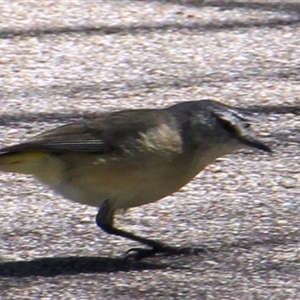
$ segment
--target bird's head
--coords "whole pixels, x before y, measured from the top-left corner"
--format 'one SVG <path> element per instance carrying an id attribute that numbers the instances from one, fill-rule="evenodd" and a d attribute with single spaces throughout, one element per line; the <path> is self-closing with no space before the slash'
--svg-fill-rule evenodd
<path id="1" fill-rule="evenodd" d="M 202 101 L 185 102 L 177 105 L 178 115 L 177 113 L 178 118 L 181 122 L 183 137 L 187 144 L 194 145 L 198 147 L 205 148 L 219 147 L 226 150 L 224 152 L 231 152 L 243 148 L 253 148 L 268 152 L 272 150 L 265 144 L 256 138 L 251 131 L 249 121 L 238 109 L 215 101 L 207 100 L 200 100 Z"/>

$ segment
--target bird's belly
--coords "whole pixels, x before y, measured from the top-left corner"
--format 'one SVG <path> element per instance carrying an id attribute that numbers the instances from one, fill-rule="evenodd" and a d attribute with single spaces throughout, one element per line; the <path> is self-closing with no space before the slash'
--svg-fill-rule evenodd
<path id="1" fill-rule="evenodd" d="M 50 180 L 40 177 L 39 179 L 57 192 L 66 198 L 84 204 L 99 207 L 105 199 L 110 199 L 113 209 L 125 209 L 150 203 L 160 199 L 175 192 L 194 178 L 195 176 L 218 156 L 209 151 L 206 152 L 200 151 L 199 152 L 187 153 L 167 159 L 160 158 L 156 156 L 146 156 L 145 159 L 141 158 L 132 160 L 110 161 L 106 161 L 101 158 L 91 161 L 89 160 L 73 163 L 71 168 L 63 171 L 62 167 L 58 173 L 51 177 L 57 180 Z"/>
<path id="2" fill-rule="evenodd" d="M 99 207 L 104 200 L 109 199 L 115 209 L 126 209 L 131 207 L 138 206 L 153 202 L 173 193 L 178 190 L 187 183 L 195 176 L 194 172 L 190 172 L 191 167 L 188 162 L 174 161 L 166 162 L 157 160 L 150 162 L 121 164 L 115 163 L 96 165 L 86 165 L 76 169 L 62 179 L 51 183 L 50 187 L 65 198 L 84 204 Z"/>
<path id="3" fill-rule="evenodd" d="M 94 189 L 90 190 L 86 187 L 79 186 L 71 182 L 69 182 L 65 180 L 62 180 L 50 185 L 49 186 L 49 187 L 62 196 L 67 199 L 86 205 L 99 207 L 104 200 L 110 198 L 107 194 L 99 192 L 99 191 Z"/>
<path id="4" fill-rule="evenodd" d="M 85 176 L 79 177 L 71 181 L 60 181 L 50 187 L 65 198 L 84 204 L 99 207 L 104 200 L 110 199 L 115 209 L 124 209 L 149 203 L 156 201 L 176 191 L 186 184 L 189 180 L 186 181 L 172 175 L 160 177 L 160 172 L 150 172 L 150 175 L 146 170 L 144 174 L 140 170 L 137 172 L 131 171 L 130 173 L 124 172 L 110 176 L 107 173 L 101 174 L 103 176 Z"/>

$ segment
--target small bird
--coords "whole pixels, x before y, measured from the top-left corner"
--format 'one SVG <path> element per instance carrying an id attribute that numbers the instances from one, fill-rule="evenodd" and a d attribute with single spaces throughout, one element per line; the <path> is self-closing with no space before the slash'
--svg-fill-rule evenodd
<path id="1" fill-rule="evenodd" d="M 127 238 L 147 246 L 143 248 L 134 248 L 126 252 L 138 259 L 151 256 L 157 253 L 172 254 L 190 253 L 191 249 L 169 246 L 161 242 L 136 235 L 114 226 L 114 215 L 119 210 L 124 210 L 157 201 L 177 191 L 193 179 L 196 175 L 217 158 L 243 148 L 253 148 L 271 153 L 270 148 L 249 133 L 249 125 L 238 109 L 212 100 L 201 100 L 197 101 L 183 102 L 162 109 L 144 109 L 126 110 L 104 113 L 92 119 L 68 124 L 43 133 L 22 143 L 1 149 L 0 154 L 0 171 L 28 174 L 32 175 L 41 182 L 66 198 L 79 203 L 97 207 L 96 224 L 107 233 Z"/>

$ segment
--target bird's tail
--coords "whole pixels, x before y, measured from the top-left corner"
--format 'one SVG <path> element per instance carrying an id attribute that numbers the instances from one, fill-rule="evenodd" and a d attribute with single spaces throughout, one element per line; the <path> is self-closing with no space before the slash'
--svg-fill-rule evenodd
<path id="1" fill-rule="evenodd" d="M 41 164 L 47 156 L 47 154 L 43 152 L 35 152 L 8 152 L 0 153 L 0 171 L 6 172 L 10 172 L 26 174 L 33 174 L 41 172 L 40 167 L 41 169 Z M 48 171 L 44 170 L 46 172 Z"/>

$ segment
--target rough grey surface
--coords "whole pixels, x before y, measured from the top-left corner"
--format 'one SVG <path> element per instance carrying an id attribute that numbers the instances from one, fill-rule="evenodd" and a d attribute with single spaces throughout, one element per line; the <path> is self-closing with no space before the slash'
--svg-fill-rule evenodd
<path id="1" fill-rule="evenodd" d="M 300 299 L 300 229 L 299 149 L 300 139 L 300 6 L 299 2 L 247 1 L 175 1 L 100 1 L 18 1 L 0 2 L 0 133 L 2 146 L 18 142 L 39 132 L 84 116 L 93 116 L 96 112 L 112 109 L 165 106 L 178 101 L 209 98 L 248 108 L 255 121 L 252 127 L 275 149 L 272 156 L 243 151 L 220 159 L 179 192 L 156 203 L 130 210 L 125 216 L 118 217 L 118 224 L 135 232 L 176 245 L 206 246 L 209 252 L 203 255 L 186 257 L 157 257 L 138 262 L 123 262 L 122 256 L 134 243 L 104 234 L 94 224 L 95 210 L 60 198 L 28 177 L 19 175 L 0 174 L 0 299 L 268 299 Z"/>

